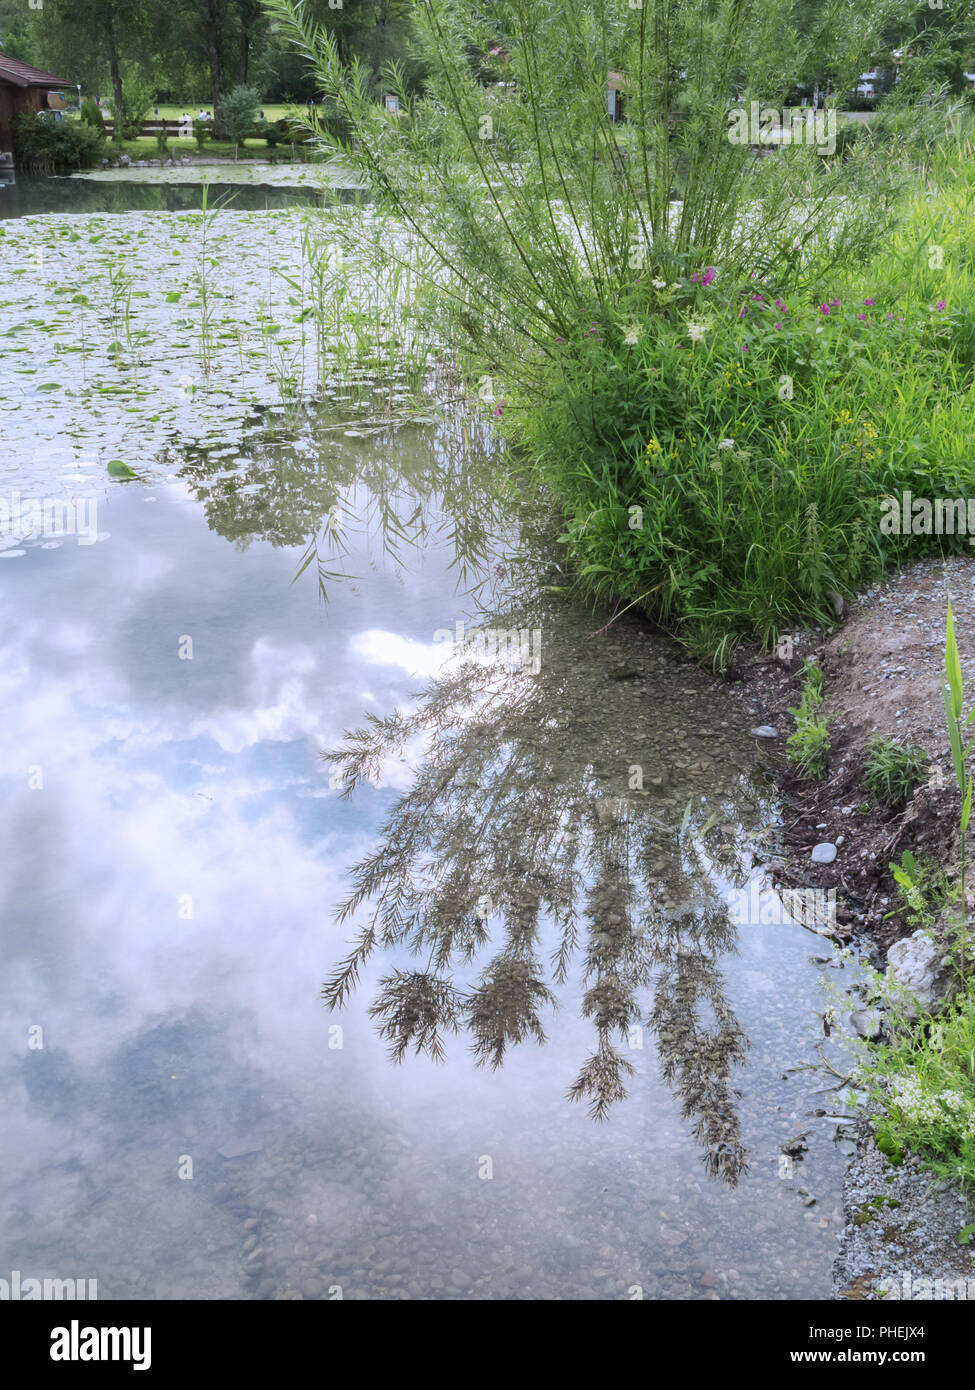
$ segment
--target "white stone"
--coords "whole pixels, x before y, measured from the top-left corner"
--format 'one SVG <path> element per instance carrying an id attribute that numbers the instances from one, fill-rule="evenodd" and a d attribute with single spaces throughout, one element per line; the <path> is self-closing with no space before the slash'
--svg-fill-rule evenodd
<path id="1" fill-rule="evenodd" d="M 920 1009 L 932 1011 L 956 990 L 957 984 L 950 962 L 945 963 L 944 948 L 921 931 L 891 945 L 887 957 L 887 978 L 913 995 Z M 909 1005 L 907 1011 L 907 1017 L 914 1017 L 919 1010 Z"/>

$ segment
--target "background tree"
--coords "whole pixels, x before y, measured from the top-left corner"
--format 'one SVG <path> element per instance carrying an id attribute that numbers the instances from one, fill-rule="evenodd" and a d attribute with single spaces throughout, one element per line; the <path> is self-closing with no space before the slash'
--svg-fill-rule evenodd
<path id="1" fill-rule="evenodd" d="M 357 0 L 338 9 L 329 8 L 328 0 L 307 0 L 306 12 L 309 19 L 333 35 L 341 62 L 346 66 L 357 59 L 365 68 L 375 95 L 381 93 L 383 68 L 391 61 L 405 62 L 409 85 L 416 85 L 422 72 L 422 65 L 411 52 L 411 0 Z"/>
<path id="2" fill-rule="evenodd" d="M 0 0 L 0 51 L 10 57 L 28 62 L 34 62 L 34 28 L 31 20 L 34 12 L 29 10 L 23 0 Z"/>
<path id="3" fill-rule="evenodd" d="M 94 95 L 111 91 L 116 101 L 123 100 L 122 80 L 137 75 L 152 85 L 155 100 L 206 105 L 214 110 L 217 135 L 226 135 L 217 111 L 223 99 L 236 85 L 259 87 L 264 101 L 293 101 L 302 104 L 315 99 L 316 85 L 310 63 L 283 40 L 261 0 L 44 0 L 43 10 L 30 9 L 25 0 L 0 0 L 0 51 L 37 65 L 58 68 Z M 308 14 L 335 36 L 345 62 L 358 59 L 368 72 L 372 91 L 380 95 L 382 68 L 391 60 L 404 62 L 408 86 L 417 86 L 423 66 L 409 56 L 411 0 L 348 0 L 341 9 L 331 9 L 327 0 L 308 0 Z"/>
<path id="4" fill-rule="evenodd" d="M 236 161 L 239 145 L 253 132 L 262 95 L 258 88 L 238 84 L 219 104 L 220 119 L 229 139 L 234 143 L 234 152 Z"/>
<path id="5" fill-rule="evenodd" d="M 114 111 L 124 111 L 123 76 L 135 77 L 140 70 L 146 32 L 147 0 L 46 0 L 43 9 L 34 13 L 33 50 L 35 60 L 69 78 L 76 77 L 85 86 L 99 91 L 106 78 L 112 94 Z"/>

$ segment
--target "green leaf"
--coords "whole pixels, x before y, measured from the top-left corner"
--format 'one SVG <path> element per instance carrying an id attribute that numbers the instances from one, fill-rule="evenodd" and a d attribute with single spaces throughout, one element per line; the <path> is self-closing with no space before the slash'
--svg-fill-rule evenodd
<path id="1" fill-rule="evenodd" d="M 108 462 L 107 466 L 107 470 L 110 476 L 126 479 L 136 478 L 137 474 L 126 464 L 121 460 L 115 459 Z"/>
<path id="2" fill-rule="evenodd" d="M 943 696 L 956 780 L 959 790 L 963 790 L 965 785 L 964 756 L 958 722 L 953 713 L 950 692 L 948 686 L 943 686 Z"/>
<path id="3" fill-rule="evenodd" d="M 947 613 L 947 623 L 945 661 L 947 678 L 950 686 L 953 716 L 957 720 L 961 720 L 963 695 L 961 666 L 954 631 L 952 608 L 949 601 Z"/>
<path id="4" fill-rule="evenodd" d="M 961 815 L 961 821 L 960 825 L 962 834 L 967 832 L 971 812 L 973 783 L 972 778 L 968 778 L 966 793 Z"/>

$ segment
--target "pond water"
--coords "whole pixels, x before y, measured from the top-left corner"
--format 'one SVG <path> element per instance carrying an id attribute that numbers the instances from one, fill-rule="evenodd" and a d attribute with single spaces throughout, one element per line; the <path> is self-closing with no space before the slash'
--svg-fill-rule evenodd
<path id="1" fill-rule="evenodd" d="M 0 220 L 45 214 L 152 212 L 183 212 L 201 209 L 204 182 L 189 169 L 179 170 L 180 180 L 144 177 L 149 172 L 158 175 L 161 171 L 132 171 L 128 178 L 110 179 L 96 175 L 72 178 L 18 175 L 16 180 L 0 180 Z M 299 206 L 321 206 L 323 199 L 319 178 L 306 172 L 304 182 L 274 183 L 275 172 L 266 173 L 267 182 L 244 184 L 223 182 L 227 170 L 214 167 L 208 186 L 210 199 L 226 200 L 232 197 L 236 211 L 252 211 Z M 341 188 L 335 194 L 341 199 L 352 199 L 354 192 Z"/>
<path id="2" fill-rule="evenodd" d="M 136 212 L 108 220 L 35 218 L 8 224 L 0 340 L 5 375 L 26 306 L 91 282 L 91 236 L 133 251 L 134 282 L 148 294 L 159 348 L 91 418 L 80 385 L 41 393 L 20 366 L 0 426 L 0 492 L 8 517 L 0 575 L 7 614 L 0 665 L 4 959 L 0 1006 L 5 1123 L 0 1140 L 0 1275 L 97 1279 L 99 1298 L 825 1298 L 841 1222 L 836 1080 L 820 1068 L 824 976 L 842 980 L 829 947 L 756 892 L 747 911 L 734 910 L 775 840 L 776 807 L 743 711 L 668 643 L 624 616 L 605 630 L 568 595 L 546 518 L 510 501 L 497 446 L 475 419 L 456 413 L 436 423 L 370 415 L 361 428 L 336 428 L 336 404 L 272 415 L 266 371 L 216 366 L 191 399 L 163 412 L 152 406 L 184 330 L 166 318 L 146 245 L 172 247 L 155 219 Z M 215 253 L 218 286 L 239 282 L 241 237 L 295 245 L 296 210 L 249 214 Z M 444 639 L 457 625 L 524 634 L 531 660 L 498 665 L 486 650 L 461 658 Z M 379 937 L 341 1011 L 326 1010 L 319 993 L 370 921 Z M 72 502 L 86 527 L 56 535 L 43 501 Z M 101 342 L 89 357 L 89 382 L 119 371 Z M 231 371 L 247 374 L 246 408 L 229 413 Z M 808 1151 L 793 1166 L 779 1146 L 805 1132 Z M 56 252 L 56 267 L 21 259 L 32 243 Z M 108 474 L 123 440 L 136 477 Z M 429 1044 L 391 1062 L 396 1039 Z M 343 922 L 336 912 L 358 885 L 364 895 Z"/>

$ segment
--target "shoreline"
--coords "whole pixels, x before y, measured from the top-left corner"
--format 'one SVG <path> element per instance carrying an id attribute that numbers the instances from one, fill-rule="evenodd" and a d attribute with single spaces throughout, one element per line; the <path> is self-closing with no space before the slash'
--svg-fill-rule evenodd
<path id="1" fill-rule="evenodd" d="M 961 799 L 955 785 L 942 696 L 946 611 L 951 598 L 968 707 L 975 695 L 975 557 L 958 555 L 914 560 L 849 605 L 831 629 L 800 632 L 780 644 L 781 655 L 748 650 L 734 672 L 738 696 L 760 729 L 769 773 L 782 798 L 784 825 L 767 870 L 777 892 L 814 889 L 836 893 L 835 924 L 814 929 L 842 946 L 857 945 L 876 969 L 885 970 L 891 946 L 913 935 L 889 867 L 906 850 L 943 870 L 948 883 L 958 884 L 958 828 Z M 843 1189 L 844 1227 L 834 1270 L 833 1299 L 914 1299 L 975 1297 L 975 1263 L 957 1233 L 973 1219 L 973 1204 L 958 1182 L 940 1179 L 910 1153 L 896 1166 L 876 1147 L 871 1120 L 862 1114 Z M 807 659 L 823 670 L 823 712 L 829 719 L 830 748 L 828 772 L 821 781 L 799 781 L 788 758 L 786 743 L 795 726 L 789 708 L 798 705 Z M 922 749 L 929 759 L 925 781 L 899 806 L 891 810 L 876 805 L 863 785 L 864 742 L 873 733 Z M 854 990 L 850 1016 L 840 1022 L 846 1032 L 867 1032 Z M 832 863 L 813 863 L 812 848 L 825 843 L 836 848 Z"/>

